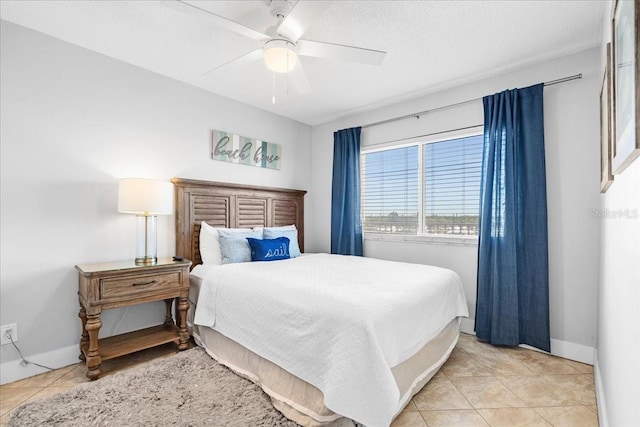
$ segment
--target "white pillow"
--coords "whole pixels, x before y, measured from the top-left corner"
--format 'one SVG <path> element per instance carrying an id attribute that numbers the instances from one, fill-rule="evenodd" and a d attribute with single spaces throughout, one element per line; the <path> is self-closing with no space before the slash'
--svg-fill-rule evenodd
<path id="1" fill-rule="evenodd" d="M 244 233 L 240 233 L 235 230 L 220 229 L 218 230 L 222 263 L 223 264 L 246 262 L 252 262 L 251 249 L 247 239 L 247 238 L 262 239 L 262 231 L 258 230 L 244 229 Z"/>
<path id="2" fill-rule="evenodd" d="M 204 221 L 201 222 L 201 228 L 199 238 L 200 254 L 203 264 L 212 265 L 222 265 L 222 256 L 220 246 L 218 229 L 223 229 L 233 233 L 236 232 L 245 233 L 252 230 L 251 229 L 245 228 L 223 228 L 225 227 L 216 228 L 209 225 Z"/>
<path id="3" fill-rule="evenodd" d="M 273 227 L 265 227 L 263 230 L 263 239 L 271 239 L 281 237 L 285 237 L 289 238 L 290 242 L 289 250 L 291 258 L 299 257 L 301 253 L 298 242 L 298 235 L 297 228 L 293 225 L 287 225 L 289 226 Z"/>

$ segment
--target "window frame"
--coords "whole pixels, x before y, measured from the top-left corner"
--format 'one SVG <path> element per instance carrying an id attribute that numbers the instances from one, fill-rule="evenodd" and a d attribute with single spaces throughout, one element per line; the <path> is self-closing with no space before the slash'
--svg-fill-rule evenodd
<path id="1" fill-rule="evenodd" d="M 406 242 L 450 245 L 455 246 L 478 246 L 478 235 L 451 235 L 423 233 L 424 227 L 424 145 L 475 136 L 482 136 L 484 127 L 481 125 L 474 129 L 464 129 L 440 132 L 430 135 L 405 139 L 399 142 L 380 143 L 362 147 L 360 155 L 362 163 L 366 154 L 382 151 L 413 146 L 418 146 L 418 204 L 419 208 L 418 227 L 419 232 L 415 235 L 408 235 L 389 233 L 366 232 L 363 227 L 363 239 L 373 241 Z M 361 219 L 364 223 L 365 195 L 363 190 L 361 194 Z"/>

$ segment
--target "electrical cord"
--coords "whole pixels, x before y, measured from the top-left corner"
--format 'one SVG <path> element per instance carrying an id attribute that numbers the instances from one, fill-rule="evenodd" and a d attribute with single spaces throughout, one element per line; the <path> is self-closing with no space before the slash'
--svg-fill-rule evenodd
<path id="1" fill-rule="evenodd" d="M 48 370 L 53 370 L 55 369 L 34 362 L 28 361 L 23 355 L 21 351 L 15 343 L 10 333 L 7 333 L 7 336 L 19 354 L 22 360 L 21 365 L 26 366 L 30 364 L 38 366 Z"/>

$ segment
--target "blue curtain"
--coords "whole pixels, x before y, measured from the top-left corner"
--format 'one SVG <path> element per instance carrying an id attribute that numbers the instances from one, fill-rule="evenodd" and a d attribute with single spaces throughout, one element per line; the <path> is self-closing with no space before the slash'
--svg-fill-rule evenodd
<path id="1" fill-rule="evenodd" d="M 335 254 L 363 256 L 362 229 L 360 215 L 361 195 L 360 188 L 360 140 L 361 128 L 357 127 L 334 132 L 333 172 L 331 216 L 331 253 Z"/>
<path id="2" fill-rule="evenodd" d="M 524 343 L 550 352 L 548 285 L 548 246 L 543 109 L 543 83 L 526 88 L 510 90 L 483 98 L 484 110 L 484 147 L 481 183 L 476 316 L 476 337 L 496 345 L 516 346 Z"/>

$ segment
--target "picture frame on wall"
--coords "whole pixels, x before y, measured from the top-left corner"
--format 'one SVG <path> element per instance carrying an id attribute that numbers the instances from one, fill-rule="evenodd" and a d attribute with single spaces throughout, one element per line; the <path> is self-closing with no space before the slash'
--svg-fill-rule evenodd
<path id="1" fill-rule="evenodd" d="M 612 125 L 611 121 L 612 117 L 611 88 L 610 69 L 611 65 L 611 44 L 607 43 L 607 53 L 604 74 L 600 94 L 600 116 L 601 138 L 601 172 L 600 189 L 601 193 L 606 192 L 609 187 L 613 182 L 614 178 L 612 171 Z"/>
<path id="2" fill-rule="evenodd" d="M 612 59 L 611 76 L 613 80 L 613 153 L 612 166 L 614 174 L 619 174 L 627 168 L 640 154 L 640 97 L 639 93 L 640 81 L 640 74 L 638 60 L 639 41 L 638 36 L 639 18 L 638 1 L 615 0 L 612 25 Z"/>

